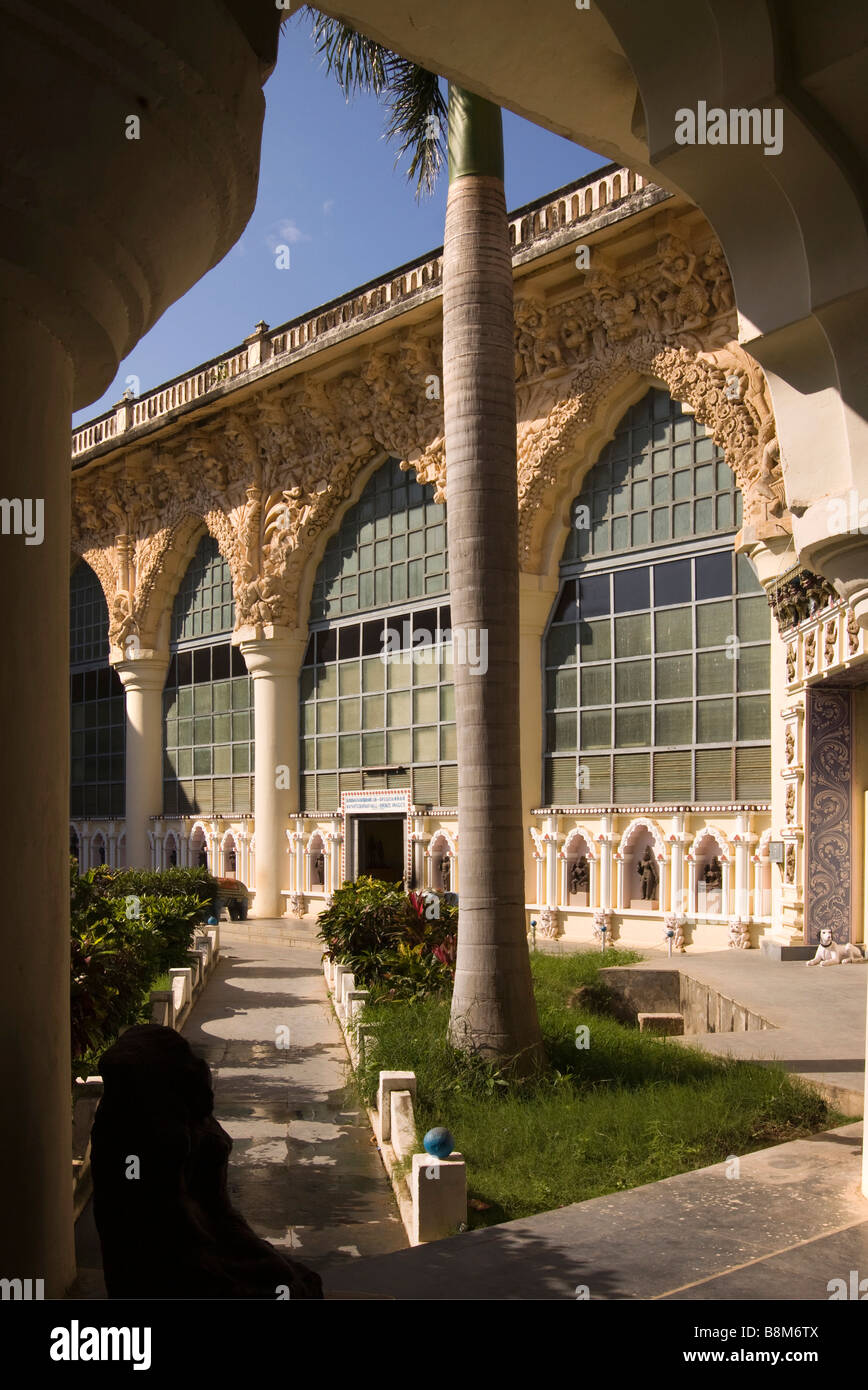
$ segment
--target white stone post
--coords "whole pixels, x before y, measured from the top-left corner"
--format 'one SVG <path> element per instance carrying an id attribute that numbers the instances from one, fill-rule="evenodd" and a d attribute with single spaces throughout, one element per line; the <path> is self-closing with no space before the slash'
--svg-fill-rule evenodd
<path id="1" fill-rule="evenodd" d="M 616 897 L 613 906 L 622 910 L 629 906 L 631 899 L 625 897 L 625 862 L 622 854 L 616 852 L 615 856 L 617 881 Z"/>
<path id="2" fill-rule="evenodd" d="M 589 856 L 590 879 L 589 882 L 589 907 L 594 908 L 602 905 L 598 895 L 598 888 L 600 875 L 599 870 L 599 861 L 597 857 L 593 856 Z"/>
<path id="3" fill-rule="evenodd" d="M 697 910 L 696 891 L 696 862 L 693 854 L 689 853 L 687 857 L 688 878 L 687 901 L 687 915 L 696 915 Z"/>
<path id="4" fill-rule="evenodd" d="M 286 875 L 286 843 L 285 830 L 293 801 L 298 796 L 298 677 L 306 643 L 304 638 L 279 629 L 271 629 L 271 637 L 240 640 L 240 647 L 253 680 L 255 731 L 254 798 L 256 846 L 256 884 L 254 905 L 256 918 L 280 917 L 283 906 L 281 893 Z"/>
<path id="5" fill-rule="evenodd" d="M 126 728 L 125 781 L 126 857 L 128 868 L 149 868 L 151 861 L 149 840 L 150 816 L 161 812 L 163 804 L 162 777 L 162 695 L 168 664 L 168 654 L 142 652 L 139 656 L 114 663 L 125 693 Z"/>

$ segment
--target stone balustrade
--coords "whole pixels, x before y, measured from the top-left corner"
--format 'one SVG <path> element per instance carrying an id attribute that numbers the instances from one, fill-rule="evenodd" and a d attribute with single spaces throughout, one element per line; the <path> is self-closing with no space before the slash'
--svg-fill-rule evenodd
<path id="1" fill-rule="evenodd" d="M 128 393 L 112 410 L 72 431 L 72 459 L 77 459 L 128 432 L 138 431 L 205 397 L 241 383 L 241 379 L 283 367 L 333 335 L 343 333 L 350 324 L 367 325 L 371 317 L 439 293 L 442 279 L 442 255 L 441 250 L 402 267 L 387 278 L 356 288 L 343 297 L 270 331 L 264 323 L 240 346 L 137 398 Z M 546 200 L 520 208 L 510 219 L 509 232 L 514 255 L 527 252 L 537 240 L 549 242 L 554 234 L 568 230 L 648 187 L 661 199 L 670 196 L 625 167 L 609 166 L 604 173 L 577 181 Z"/>
<path id="2" fill-rule="evenodd" d="M 418 1142 L 414 1108 L 418 1080 L 413 1072 L 380 1070 L 376 1106 L 368 1114 L 384 1166 L 390 1178 L 411 1246 L 445 1238 L 467 1228 L 466 1163 L 458 1151 L 443 1160 L 417 1151 Z M 365 1044 L 377 1026 L 362 1021 L 369 993 L 355 988 L 354 974 L 345 964 L 323 957 L 324 975 L 354 1068 L 365 1065 Z"/>

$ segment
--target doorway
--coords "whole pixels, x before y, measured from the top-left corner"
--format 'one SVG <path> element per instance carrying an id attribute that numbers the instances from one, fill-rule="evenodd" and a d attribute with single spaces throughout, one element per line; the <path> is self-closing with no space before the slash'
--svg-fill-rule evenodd
<path id="1" fill-rule="evenodd" d="M 356 875 L 368 875 L 373 878 L 391 883 L 402 881 L 405 873 L 405 819 L 401 816 L 382 817 L 362 816 L 356 818 L 355 843 L 355 855 Z"/>

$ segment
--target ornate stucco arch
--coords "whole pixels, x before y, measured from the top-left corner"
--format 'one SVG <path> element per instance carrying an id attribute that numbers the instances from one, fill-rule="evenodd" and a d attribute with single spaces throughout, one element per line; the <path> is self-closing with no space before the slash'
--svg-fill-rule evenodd
<path id="1" fill-rule="evenodd" d="M 457 858 L 457 843 L 455 835 L 448 829 L 444 827 L 440 827 L 433 833 L 430 843 L 426 852 L 428 857 L 433 859 L 437 848 L 442 841 L 445 845 L 450 855 L 453 859 Z"/>
<path id="2" fill-rule="evenodd" d="M 596 860 L 599 856 L 599 851 L 594 845 L 593 830 L 585 829 L 580 826 L 575 826 L 566 835 L 559 856 L 566 861 L 569 857 L 573 842 L 580 839 L 584 841 L 589 858 Z"/>
<path id="3" fill-rule="evenodd" d="M 641 830 L 650 831 L 658 861 L 665 861 L 668 857 L 667 847 L 664 835 L 658 823 L 647 817 L 641 816 L 631 820 L 621 835 L 618 845 L 617 852 L 620 856 L 624 856 L 636 834 Z"/>
<path id="4" fill-rule="evenodd" d="M 706 839 L 714 839 L 718 844 L 722 852 L 729 861 L 733 858 L 733 847 L 729 838 L 721 828 L 715 824 L 706 822 L 695 834 L 687 849 L 687 853 L 694 858 Z"/>
<path id="5" fill-rule="evenodd" d="M 770 401 L 762 370 L 735 341 L 708 353 L 643 338 L 627 347 L 615 362 L 593 363 L 572 385 L 567 395 L 556 398 L 550 386 L 547 412 L 519 430 L 520 561 L 523 569 L 533 573 L 555 572 L 569 527 L 569 508 L 586 476 L 628 409 L 652 386 L 663 387 L 707 428 L 733 472 L 744 499 L 744 529 L 752 528 L 758 539 L 771 534 L 787 535 L 790 528 Z M 544 410 L 546 402 L 537 395 L 535 410 Z"/>

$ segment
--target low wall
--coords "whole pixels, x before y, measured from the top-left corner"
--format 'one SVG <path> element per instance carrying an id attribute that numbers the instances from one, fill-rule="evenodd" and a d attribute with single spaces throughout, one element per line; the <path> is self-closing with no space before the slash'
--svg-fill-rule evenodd
<path id="1" fill-rule="evenodd" d="M 636 1023 L 640 1013 L 681 1014 L 684 1020 L 684 1033 L 693 1035 L 723 1032 L 739 1032 L 773 1027 L 766 1019 L 712 987 L 692 977 L 680 969 L 657 970 L 624 966 L 604 967 L 599 973 L 600 980 L 612 991 L 613 1013 L 623 1022 Z"/>
<path id="2" fill-rule="evenodd" d="M 391 1182 L 409 1241 L 412 1246 L 448 1237 L 467 1228 L 467 1198 L 466 1163 L 458 1151 L 443 1160 L 419 1151 L 414 1109 L 417 1082 L 414 1072 L 380 1071 L 376 1107 L 367 1111 L 381 1159 Z M 366 1049 L 377 1025 L 365 1021 L 364 1013 L 369 997 L 368 991 L 357 989 L 350 967 L 323 957 L 324 976 L 354 1069 L 365 1065 Z"/>

